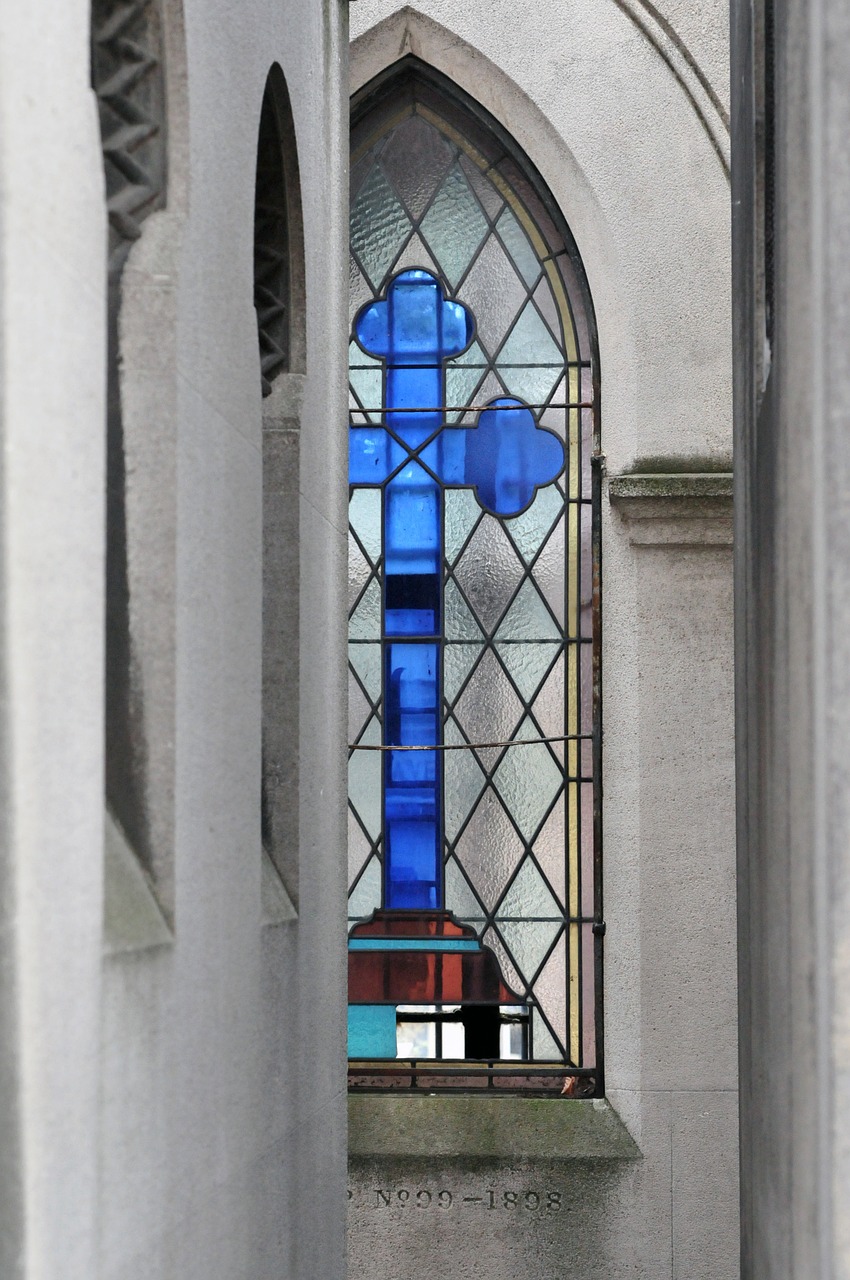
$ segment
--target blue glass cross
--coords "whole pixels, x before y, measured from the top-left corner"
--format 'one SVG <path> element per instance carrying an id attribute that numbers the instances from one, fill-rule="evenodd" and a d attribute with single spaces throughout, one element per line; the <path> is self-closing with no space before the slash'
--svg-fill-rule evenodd
<path id="1" fill-rule="evenodd" d="M 490 401 L 472 428 L 445 425 L 445 361 L 462 353 L 474 339 L 473 313 L 461 303 L 447 300 L 439 280 L 424 270 L 400 272 L 389 285 L 386 299 L 369 304 L 356 316 L 355 334 L 362 349 L 385 362 L 385 385 L 383 425 L 350 427 L 350 484 L 383 487 L 384 588 L 382 618 L 384 662 L 384 745 L 439 745 L 441 741 L 442 487 L 472 487 L 481 505 L 500 516 L 518 515 L 532 500 L 537 487 L 552 481 L 564 467 L 564 447 L 556 435 L 536 425 L 532 412 L 521 401 L 505 397 Z M 384 904 L 386 908 L 442 909 L 441 753 L 387 751 L 384 756 Z"/>

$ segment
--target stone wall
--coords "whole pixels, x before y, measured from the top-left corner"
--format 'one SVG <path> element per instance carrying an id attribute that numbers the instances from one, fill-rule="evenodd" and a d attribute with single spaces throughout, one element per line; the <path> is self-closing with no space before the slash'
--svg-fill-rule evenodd
<path id="1" fill-rule="evenodd" d="M 90 4 L 35 2 L 0 15 L 0 232 L 2 416 L 2 805 L 0 1021 L 2 1025 L 0 1272 L 5 1277 L 171 1277 L 175 1280 L 343 1276 L 345 1175 L 343 870 L 345 461 L 344 426 L 345 52 L 343 4 L 152 0 L 162 27 L 163 100 L 148 102 L 117 141 L 131 150 L 150 110 L 167 146 L 167 189 L 143 221 L 129 227 L 132 199 L 109 210 L 127 229 L 118 324 L 132 665 L 133 765 L 142 779 L 133 831 L 104 816 L 104 566 L 107 320 L 107 212 L 97 106 L 90 84 Z M 298 913 L 261 841 L 263 548 L 263 415 L 254 295 L 254 208 L 258 126 L 266 78 L 276 60 L 289 87 L 300 168 L 306 283 L 303 364 L 273 388 L 298 439 L 298 465 L 290 474 L 287 557 L 300 556 L 299 624 L 288 655 L 295 670 L 289 732 L 300 733 L 301 776 L 289 802 L 296 812 Z M 148 68 L 150 49 L 134 46 L 136 1 L 98 6 L 98 39 L 121 38 L 127 80 L 100 84 L 103 96 L 127 91 Z"/>
<path id="2" fill-rule="evenodd" d="M 749 1280 L 844 1276 L 850 1271 L 848 1035 L 848 770 L 850 529 L 847 516 L 850 397 L 846 359 L 850 185 L 845 139 L 850 107 L 846 69 L 850 38 L 846 7 L 834 0 L 812 3 L 738 3 L 733 3 L 734 277 L 735 281 L 736 575 L 741 1021 L 742 1274 Z M 765 21 L 773 8 L 773 41 Z"/>

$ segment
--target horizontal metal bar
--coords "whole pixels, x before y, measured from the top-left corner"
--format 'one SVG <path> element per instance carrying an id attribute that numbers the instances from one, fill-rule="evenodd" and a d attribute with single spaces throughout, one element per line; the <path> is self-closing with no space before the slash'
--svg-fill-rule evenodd
<path id="1" fill-rule="evenodd" d="M 480 950 L 480 944 L 477 939 L 433 938 L 403 938 L 395 936 L 387 938 L 354 938 L 349 940 L 348 949 L 352 951 L 382 951 L 395 950 L 408 951 L 475 952 Z"/>
<path id="2" fill-rule="evenodd" d="M 433 751 L 474 750 L 492 748 L 540 745 L 556 742 L 591 740 L 591 734 L 569 734 L 557 736 L 478 743 L 415 745 L 384 745 L 356 743 L 348 743 L 349 750 L 386 752 L 391 751 Z"/>
<path id="3" fill-rule="evenodd" d="M 458 1060 L 456 1067 L 445 1065 L 447 1060 L 423 1059 L 401 1060 L 388 1058 L 384 1066 L 380 1060 L 370 1059 L 349 1059 L 349 1074 L 388 1075 L 409 1075 L 413 1073 L 434 1076 L 452 1076 L 465 1075 L 489 1078 L 499 1076 L 511 1077 L 532 1076 L 554 1077 L 567 1075 L 581 1077 L 592 1077 L 596 1075 L 596 1068 L 577 1068 L 567 1063 L 557 1064 L 551 1060 L 538 1064 L 531 1060 L 523 1060 L 513 1067 L 471 1064 L 469 1060 Z M 437 1061 L 441 1062 L 440 1067 L 429 1065 Z"/>
<path id="4" fill-rule="evenodd" d="M 383 413 L 397 415 L 418 414 L 422 413 L 433 414 L 480 412 L 487 410 L 497 410 L 501 413 L 529 409 L 543 410 L 550 409 L 591 409 L 594 405 L 590 402 L 528 403 L 523 401 L 519 404 L 509 406 L 489 404 L 477 404 L 453 406 L 429 406 L 391 407 L 387 406 L 370 408 L 349 406 L 349 412 L 356 413 L 382 415 Z"/>

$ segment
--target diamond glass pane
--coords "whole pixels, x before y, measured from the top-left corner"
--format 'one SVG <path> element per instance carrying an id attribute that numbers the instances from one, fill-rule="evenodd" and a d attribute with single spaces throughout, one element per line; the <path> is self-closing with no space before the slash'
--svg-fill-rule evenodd
<path id="1" fill-rule="evenodd" d="M 412 217 L 420 218 L 431 201 L 453 161 L 454 151 L 448 142 L 418 115 L 412 115 L 395 129 L 381 152 L 381 161 L 384 171 Z"/>
<path id="2" fill-rule="evenodd" d="M 361 189 L 352 208 L 350 230 L 351 246 L 369 279 L 376 288 L 380 287 L 385 274 L 398 254 L 411 229 L 410 221 L 379 166 L 377 164 Z"/>
<path id="3" fill-rule="evenodd" d="M 544 744 L 531 744 L 526 746 L 514 746 L 507 749 L 494 774 L 494 781 L 507 807 L 525 838 L 532 840 L 562 785 L 562 774 L 550 748 Z M 538 735 L 532 722 L 527 718 L 516 734 L 517 738 L 535 739 Z"/>
<path id="4" fill-rule="evenodd" d="M 486 907 L 492 912 L 524 852 L 524 846 L 496 792 L 489 786 L 480 799 L 468 824 L 456 845 L 456 855 Z"/>
<path id="5" fill-rule="evenodd" d="M 492 976 L 495 1008 L 519 1004 L 531 1058 L 563 1064 L 551 1087 L 560 1091 L 565 1070 L 596 1064 L 595 818 L 597 802 L 591 735 L 598 733 L 592 659 L 598 640 L 594 593 L 595 506 L 590 454 L 597 446 L 592 331 L 585 309 L 581 267 L 571 241 L 504 138 L 441 97 L 424 72 L 407 70 L 402 101 L 383 91 L 354 121 L 352 179 L 349 662 L 350 805 L 349 828 L 350 922 L 384 957 L 351 973 L 354 1003 L 422 1004 L 409 954 L 391 998 L 368 987 L 370 971 L 394 982 L 394 926 L 423 937 L 430 972 L 442 963 L 426 940 L 459 929 L 479 991 L 484 970 Z M 484 1052 L 473 1052 L 453 1082 L 481 1083 L 482 1059 L 508 1051 L 505 1026 Z M 432 1028 L 417 1051 L 433 1057 L 439 1040 Z"/>
<path id="6" fill-rule="evenodd" d="M 467 270 L 488 229 L 484 213 L 460 167 L 456 165 L 445 179 L 420 226 L 422 236 L 452 286 L 456 286 Z"/>

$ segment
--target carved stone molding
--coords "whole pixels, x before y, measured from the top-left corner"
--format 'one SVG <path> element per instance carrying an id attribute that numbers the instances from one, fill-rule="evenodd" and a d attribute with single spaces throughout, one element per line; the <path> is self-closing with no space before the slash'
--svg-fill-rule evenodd
<path id="1" fill-rule="evenodd" d="M 732 507 L 732 472 L 695 473 L 650 473 L 613 476 L 608 483 L 609 500 L 627 527 L 629 541 L 634 545 L 668 547 L 731 547 L 733 530 Z"/>
<path id="2" fill-rule="evenodd" d="M 681 87 L 715 150 L 728 180 L 731 173 L 730 135 L 729 115 L 717 93 L 696 59 L 674 28 L 650 0 L 614 0 L 620 9 L 626 14 L 663 60 Z"/>

